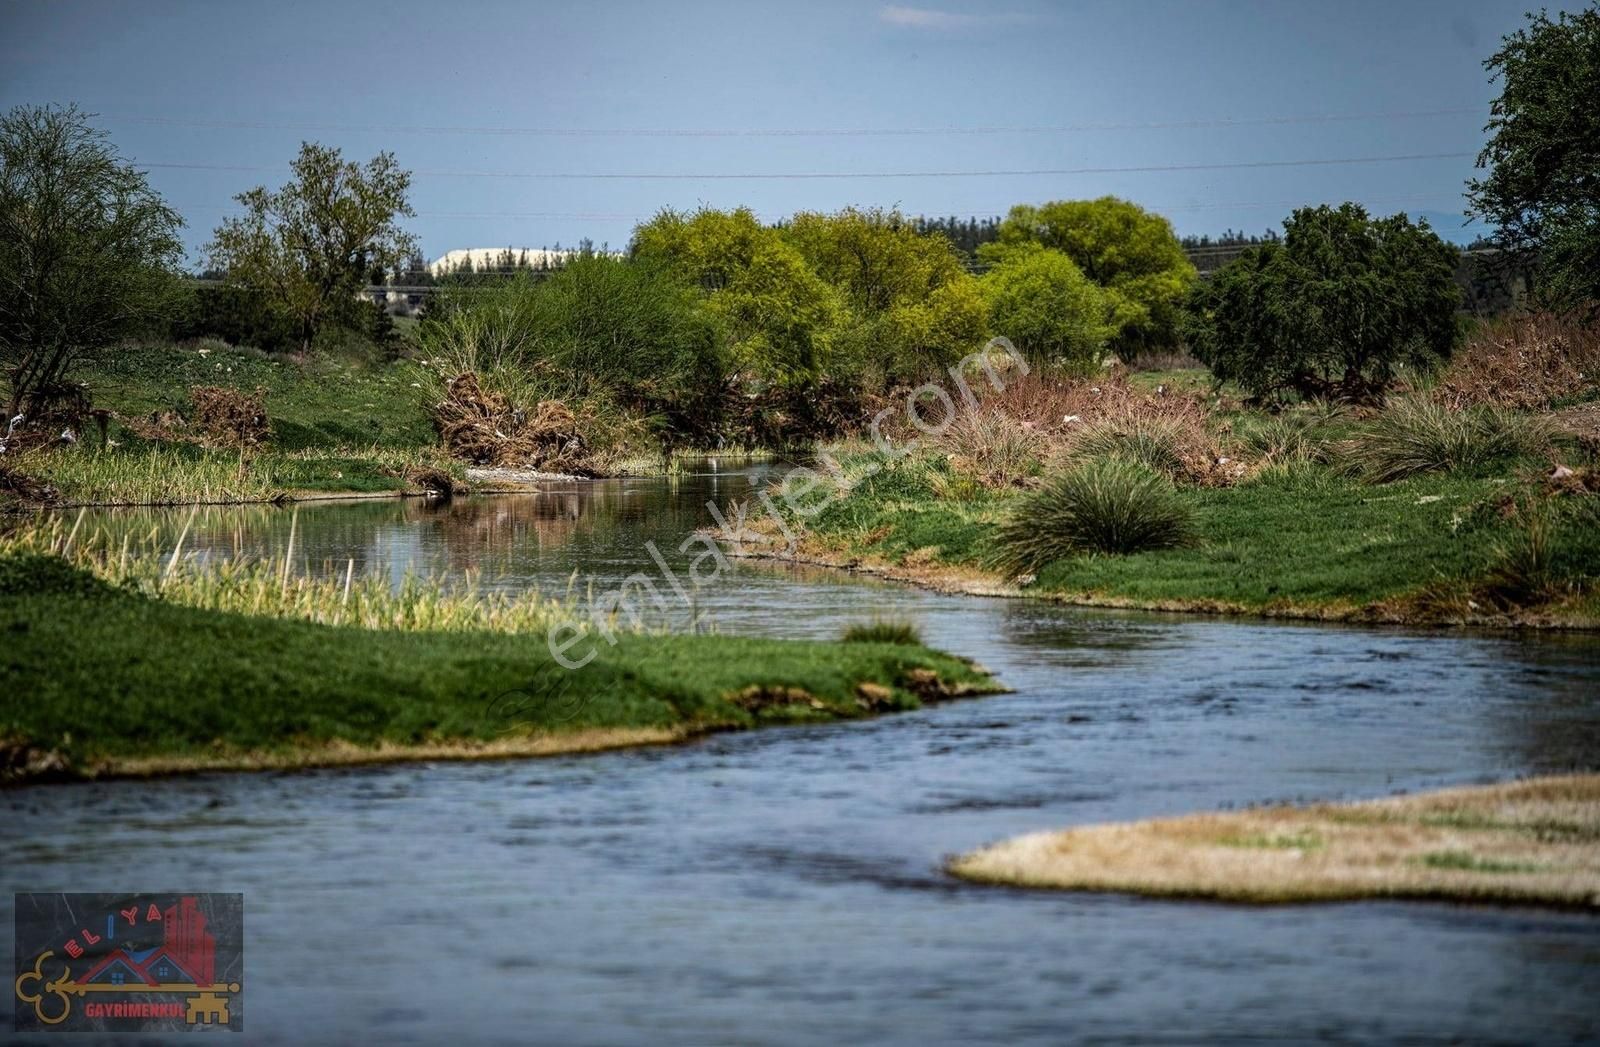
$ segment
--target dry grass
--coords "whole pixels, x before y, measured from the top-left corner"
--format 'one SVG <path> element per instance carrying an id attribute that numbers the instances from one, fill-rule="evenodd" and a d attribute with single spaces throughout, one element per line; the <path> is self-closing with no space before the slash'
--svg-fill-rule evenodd
<path id="1" fill-rule="evenodd" d="M 1039 475 L 1041 463 L 1068 458 L 1081 460 L 1114 452 L 1141 460 L 1180 481 L 1223 485 L 1237 480 L 1242 470 L 1225 461 L 1211 426 L 1211 411 L 1201 396 L 1164 392 L 1143 392 L 1131 385 L 1125 374 L 1117 371 L 1095 379 L 1074 379 L 1038 372 L 1009 380 L 1003 390 L 984 392 L 975 412 L 964 411 L 940 438 L 939 447 L 953 456 L 958 470 L 976 475 L 989 487 L 1010 487 Z"/>
<path id="2" fill-rule="evenodd" d="M 1264 903 L 1399 898 L 1550 904 L 1600 909 L 1600 774 L 1583 774 L 1447 790 L 1359 803 L 1265 808 L 1096 826 L 1022 836 L 955 859 L 950 868 L 957 876 L 989 883 Z"/>
<path id="3" fill-rule="evenodd" d="M 1524 410 L 1542 410 L 1559 401 L 1577 398 L 1600 388 L 1600 330 L 1543 313 L 1504 318 L 1487 324 L 1473 340 L 1456 354 L 1433 391 L 1433 399 L 1452 409 L 1481 405 Z"/>

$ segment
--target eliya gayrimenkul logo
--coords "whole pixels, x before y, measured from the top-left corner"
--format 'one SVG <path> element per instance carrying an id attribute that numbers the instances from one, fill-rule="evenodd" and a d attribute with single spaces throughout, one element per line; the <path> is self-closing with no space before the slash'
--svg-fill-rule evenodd
<path id="1" fill-rule="evenodd" d="M 18 893 L 15 897 L 15 1030 L 22 1031 L 174 1032 L 204 1025 L 243 1030 L 243 903 L 241 894 L 159 892 L 134 894 Z"/>

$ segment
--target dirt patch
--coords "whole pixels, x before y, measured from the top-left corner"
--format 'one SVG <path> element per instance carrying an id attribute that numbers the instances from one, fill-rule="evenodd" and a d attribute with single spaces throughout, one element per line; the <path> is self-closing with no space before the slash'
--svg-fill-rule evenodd
<path id="1" fill-rule="evenodd" d="M 1105 891 L 1263 903 L 1398 898 L 1555 904 L 1600 911 L 1600 775 L 1574 775 L 1434 792 L 1361 803 L 1267 808 L 1094 826 L 1018 837 L 958 858 L 949 867 L 955 875 L 983 882 L 1088 891 Z"/>

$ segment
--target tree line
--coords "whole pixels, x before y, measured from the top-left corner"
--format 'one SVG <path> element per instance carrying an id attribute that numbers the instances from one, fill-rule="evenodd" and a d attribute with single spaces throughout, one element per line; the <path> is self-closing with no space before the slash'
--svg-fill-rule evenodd
<path id="1" fill-rule="evenodd" d="M 896 210 L 851 208 L 763 225 L 748 209 L 662 212 L 636 229 L 625 258 L 585 250 L 540 280 L 522 276 L 480 286 L 481 269 L 426 276 L 415 238 L 404 228 L 412 176 L 386 151 L 361 164 L 324 145 L 304 144 L 283 187 L 256 187 L 236 197 L 244 213 L 220 223 L 204 253 L 221 286 L 185 289 L 180 279 L 179 217 L 76 107 L 19 106 L 0 119 L 0 356 L 9 416 L 29 415 L 64 390 L 75 362 L 137 333 L 211 334 L 268 348 L 312 352 L 331 331 L 391 340 L 393 322 L 362 288 L 405 278 L 445 284 L 422 335 L 435 343 L 501 337 L 498 354 L 543 381 L 565 368 L 582 374 L 562 377 L 685 427 L 713 388 L 724 405 L 752 401 L 801 428 L 843 398 L 858 400 L 918 381 L 962 358 L 991 333 L 1004 334 L 1042 364 L 1082 372 L 1107 356 L 1187 346 L 1221 378 L 1235 378 L 1258 395 L 1374 395 L 1399 366 L 1440 358 L 1454 346 L 1453 248 L 1403 215 L 1375 219 L 1354 203 L 1296 210 L 1282 232 L 1180 241 L 1165 218 L 1116 197 L 1017 205 L 1002 219 L 908 218 Z M 1574 14 L 1534 15 L 1485 64 L 1501 85 L 1479 163 L 1484 173 L 1466 187 L 1469 210 L 1493 224 L 1495 247 L 1534 269 L 1543 302 L 1593 314 L 1600 296 L 1600 94 L 1600 8 Z M 1244 246 L 1212 282 L 1200 284 L 1183 248 Z M 489 290 L 520 327 L 491 332 Z"/>

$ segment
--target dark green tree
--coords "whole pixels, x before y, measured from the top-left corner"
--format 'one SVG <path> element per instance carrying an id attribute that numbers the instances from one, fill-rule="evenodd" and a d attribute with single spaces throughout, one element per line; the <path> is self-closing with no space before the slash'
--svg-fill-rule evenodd
<path id="1" fill-rule="evenodd" d="M 183 252 L 177 236 L 182 220 L 147 183 L 144 174 L 125 161 L 78 108 L 21 106 L 0 117 L 0 356 L 9 388 L 5 418 L 36 413 L 55 397 L 75 362 L 141 330 L 163 316 L 176 291 L 176 271 Z"/>
<path id="2" fill-rule="evenodd" d="M 1576 14 L 1530 15 L 1528 26 L 1505 37 L 1501 49 L 1484 63 L 1503 87 L 1486 129 L 1491 136 L 1477 163 L 1490 173 L 1467 184 L 1471 210 L 1497 227 L 1496 244 L 1516 258 L 1533 257 L 1538 295 L 1557 308 L 1587 307 L 1591 316 L 1600 311 L 1600 7 L 1592 6 Z"/>
<path id="3" fill-rule="evenodd" d="M 1298 209 L 1286 222 L 1284 240 L 1246 248 L 1240 257 L 1194 288 L 1189 298 L 1185 332 L 1191 352 L 1210 367 L 1218 381 L 1236 381 L 1259 401 L 1293 395 L 1364 401 L 1378 397 L 1403 367 L 1428 367 L 1448 357 L 1458 340 L 1460 292 L 1453 275 L 1458 253 L 1423 222 L 1412 224 L 1404 214 L 1372 220 L 1358 204 Z"/>

